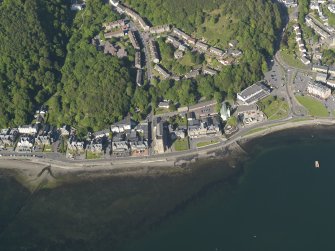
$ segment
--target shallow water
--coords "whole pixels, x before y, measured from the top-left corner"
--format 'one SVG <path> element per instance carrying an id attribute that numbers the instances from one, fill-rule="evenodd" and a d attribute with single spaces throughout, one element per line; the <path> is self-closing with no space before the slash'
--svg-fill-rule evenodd
<path id="1" fill-rule="evenodd" d="M 335 167 L 333 160 L 335 145 L 335 130 L 327 128 L 309 128 L 274 134 L 245 145 L 245 149 L 251 153 L 251 160 L 244 164 L 243 174 L 238 167 L 233 173 L 225 167 L 223 161 L 206 161 L 196 165 L 193 172 L 188 171 L 155 177 L 118 177 L 87 180 L 49 190 L 43 190 L 31 195 L 13 180 L 0 176 L 0 250 L 122 250 L 131 251 L 172 250 L 176 251 L 195 250 L 214 250 L 241 251 L 250 250 L 333 250 L 335 246 L 333 242 L 335 235 Z M 320 160 L 321 169 L 314 169 L 314 160 Z M 230 173 L 231 178 L 227 181 L 226 176 Z"/>

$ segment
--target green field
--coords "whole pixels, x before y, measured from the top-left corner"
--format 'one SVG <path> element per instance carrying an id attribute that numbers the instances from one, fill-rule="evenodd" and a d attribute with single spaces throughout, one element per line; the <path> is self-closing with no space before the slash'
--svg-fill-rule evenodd
<path id="1" fill-rule="evenodd" d="M 276 98 L 272 97 L 274 96 L 270 96 L 260 101 L 258 104 L 261 109 L 270 121 L 271 120 L 275 120 L 282 119 L 288 117 L 289 111 L 289 107 L 288 103 L 284 100 Z"/>
<path id="2" fill-rule="evenodd" d="M 178 139 L 174 142 L 173 146 L 174 146 L 175 151 L 184 151 L 189 149 L 189 145 L 188 138 L 184 138 L 186 139 Z"/>
<path id="3" fill-rule="evenodd" d="M 310 115 L 318 117 L 328 117 L 329 115 L 328 111 L 324 105 L 321 102 L 314 98 L 307 96 L 296 96 L 296 97 L 300 104 L 304 106 L 308 111 Z"/>
<path id="4" fill-rule="evenodd" d="M 87 151 L 86 154 L 86 159 L 98 159 L 102 157 L 102 153 L 96 153 L 89 151 Z"/>
<path id="5" fill-rule="evenodd" d="M 203 142 L 198 142 L 197 145 L 197 147 L 203 147 L 214 144 L 219 143 L 219 141 L 217 140 L 213 140 L 209 141 Z"/>
<path id="6" fill-rule="evenodd" d="M 281 57 L 285 63 L 293 67 L 304 69 L 307 69 L 307 67 L 301 62 L 299 58 L 296 58 L 296 56 L 288 51 L 289 50 L 281 50 L 280 53 Z"/>

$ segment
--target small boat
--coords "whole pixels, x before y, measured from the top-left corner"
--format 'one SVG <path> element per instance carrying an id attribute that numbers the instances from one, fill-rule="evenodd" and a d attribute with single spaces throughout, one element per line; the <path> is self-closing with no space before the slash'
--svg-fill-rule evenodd
<path id="1" fill-rule="evenodd" d="M 315 161 L 315 168 L 320 168 L 320 166 L 319 161 Z"/>

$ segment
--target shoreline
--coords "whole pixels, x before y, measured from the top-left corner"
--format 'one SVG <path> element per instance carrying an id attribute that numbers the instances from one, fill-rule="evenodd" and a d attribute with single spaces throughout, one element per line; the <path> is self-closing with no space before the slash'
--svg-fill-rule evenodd
<path id="1" fill-rule="evenodd" d="M 73 176 L 80 173 L 83 176 L 95 176 L 99 177 L 109 175 L 122 175 L 133 176 L 166 174 L 170 172 L 180 172 L 186 167 L 202 160 L 221 159 L 227 161 L 228 166 L 234 168 L 239 156 L 243 155 L 247 156 L 249 152 L 245 152 L 243 145 L 247 143 L 250 144 L 254 139 L 258 139 L 276 132 L 284 131 L 301 127 L 322 126 L 335 126 L 335 120 L 325 119 L 304 119 L 306 120 L 290 121 L 283 124 L 279 122 L 276 124 L 251 128 L 242 135 L 234 135 L 224 143 L 210 146 L 201 149 L 185 152 L 173 157 L 156 156 L 145 159 L 125 159 L 106 161 L 90 161 L 70 162 L 48 159 L 9 157 L 2 157 L 0 160 L 0 170 L 10 171 L 17 181 L 32 191 L 40 188 L 43 183 L 45 187 L 51 188 L 62 184 L 63 181 L 59 181 L 56 177 Z M 65 182 L 71 182 L 69 179 Z"/>

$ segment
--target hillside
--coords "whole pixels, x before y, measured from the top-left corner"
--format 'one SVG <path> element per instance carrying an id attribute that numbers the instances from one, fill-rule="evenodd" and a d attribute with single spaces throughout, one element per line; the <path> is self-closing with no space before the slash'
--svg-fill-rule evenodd
<path id="1" fill-rule="evenodd" d="M 0 118 L 0 126 L 3 127 L 11 125 L 17 125 L 26 123 L 32 119 L 33 111 L 51 97 L 56 91 L 61 77 L 60 70 L 66 54 L 66 45 L 69 33 L 70 18 L 69 7 L 65 1 L 53 0 L 28 0 L 24 1 L 16 0 L 5 0 L 0 6 Z"/>
<path id="2" fill-rule="evenodd" d="M 125 2 L 153 23 L 151 25 L 168 24 L 172 24 L 182 29 L 200 39 L 204 38 L 209 43 L 223 49 L 227 47 L 230 40 L 239 40 L 238 48 L 243 51 L 244 55 L 242 60 L 240 66 L 222 72 L 216 81 L 216 85 L 221 91 L 234 93 L 258 79 L 262 77 L 262 71 L 267 70 L 265 59 L 274 54 L 274 45 L 280 30 L 282 27 L 282 22 L 279 5 L 271 0 L 211 0 L 207 1 L 199 0 L 172 0 L 168 1 L 160 0 L 126 0 Z"/>

